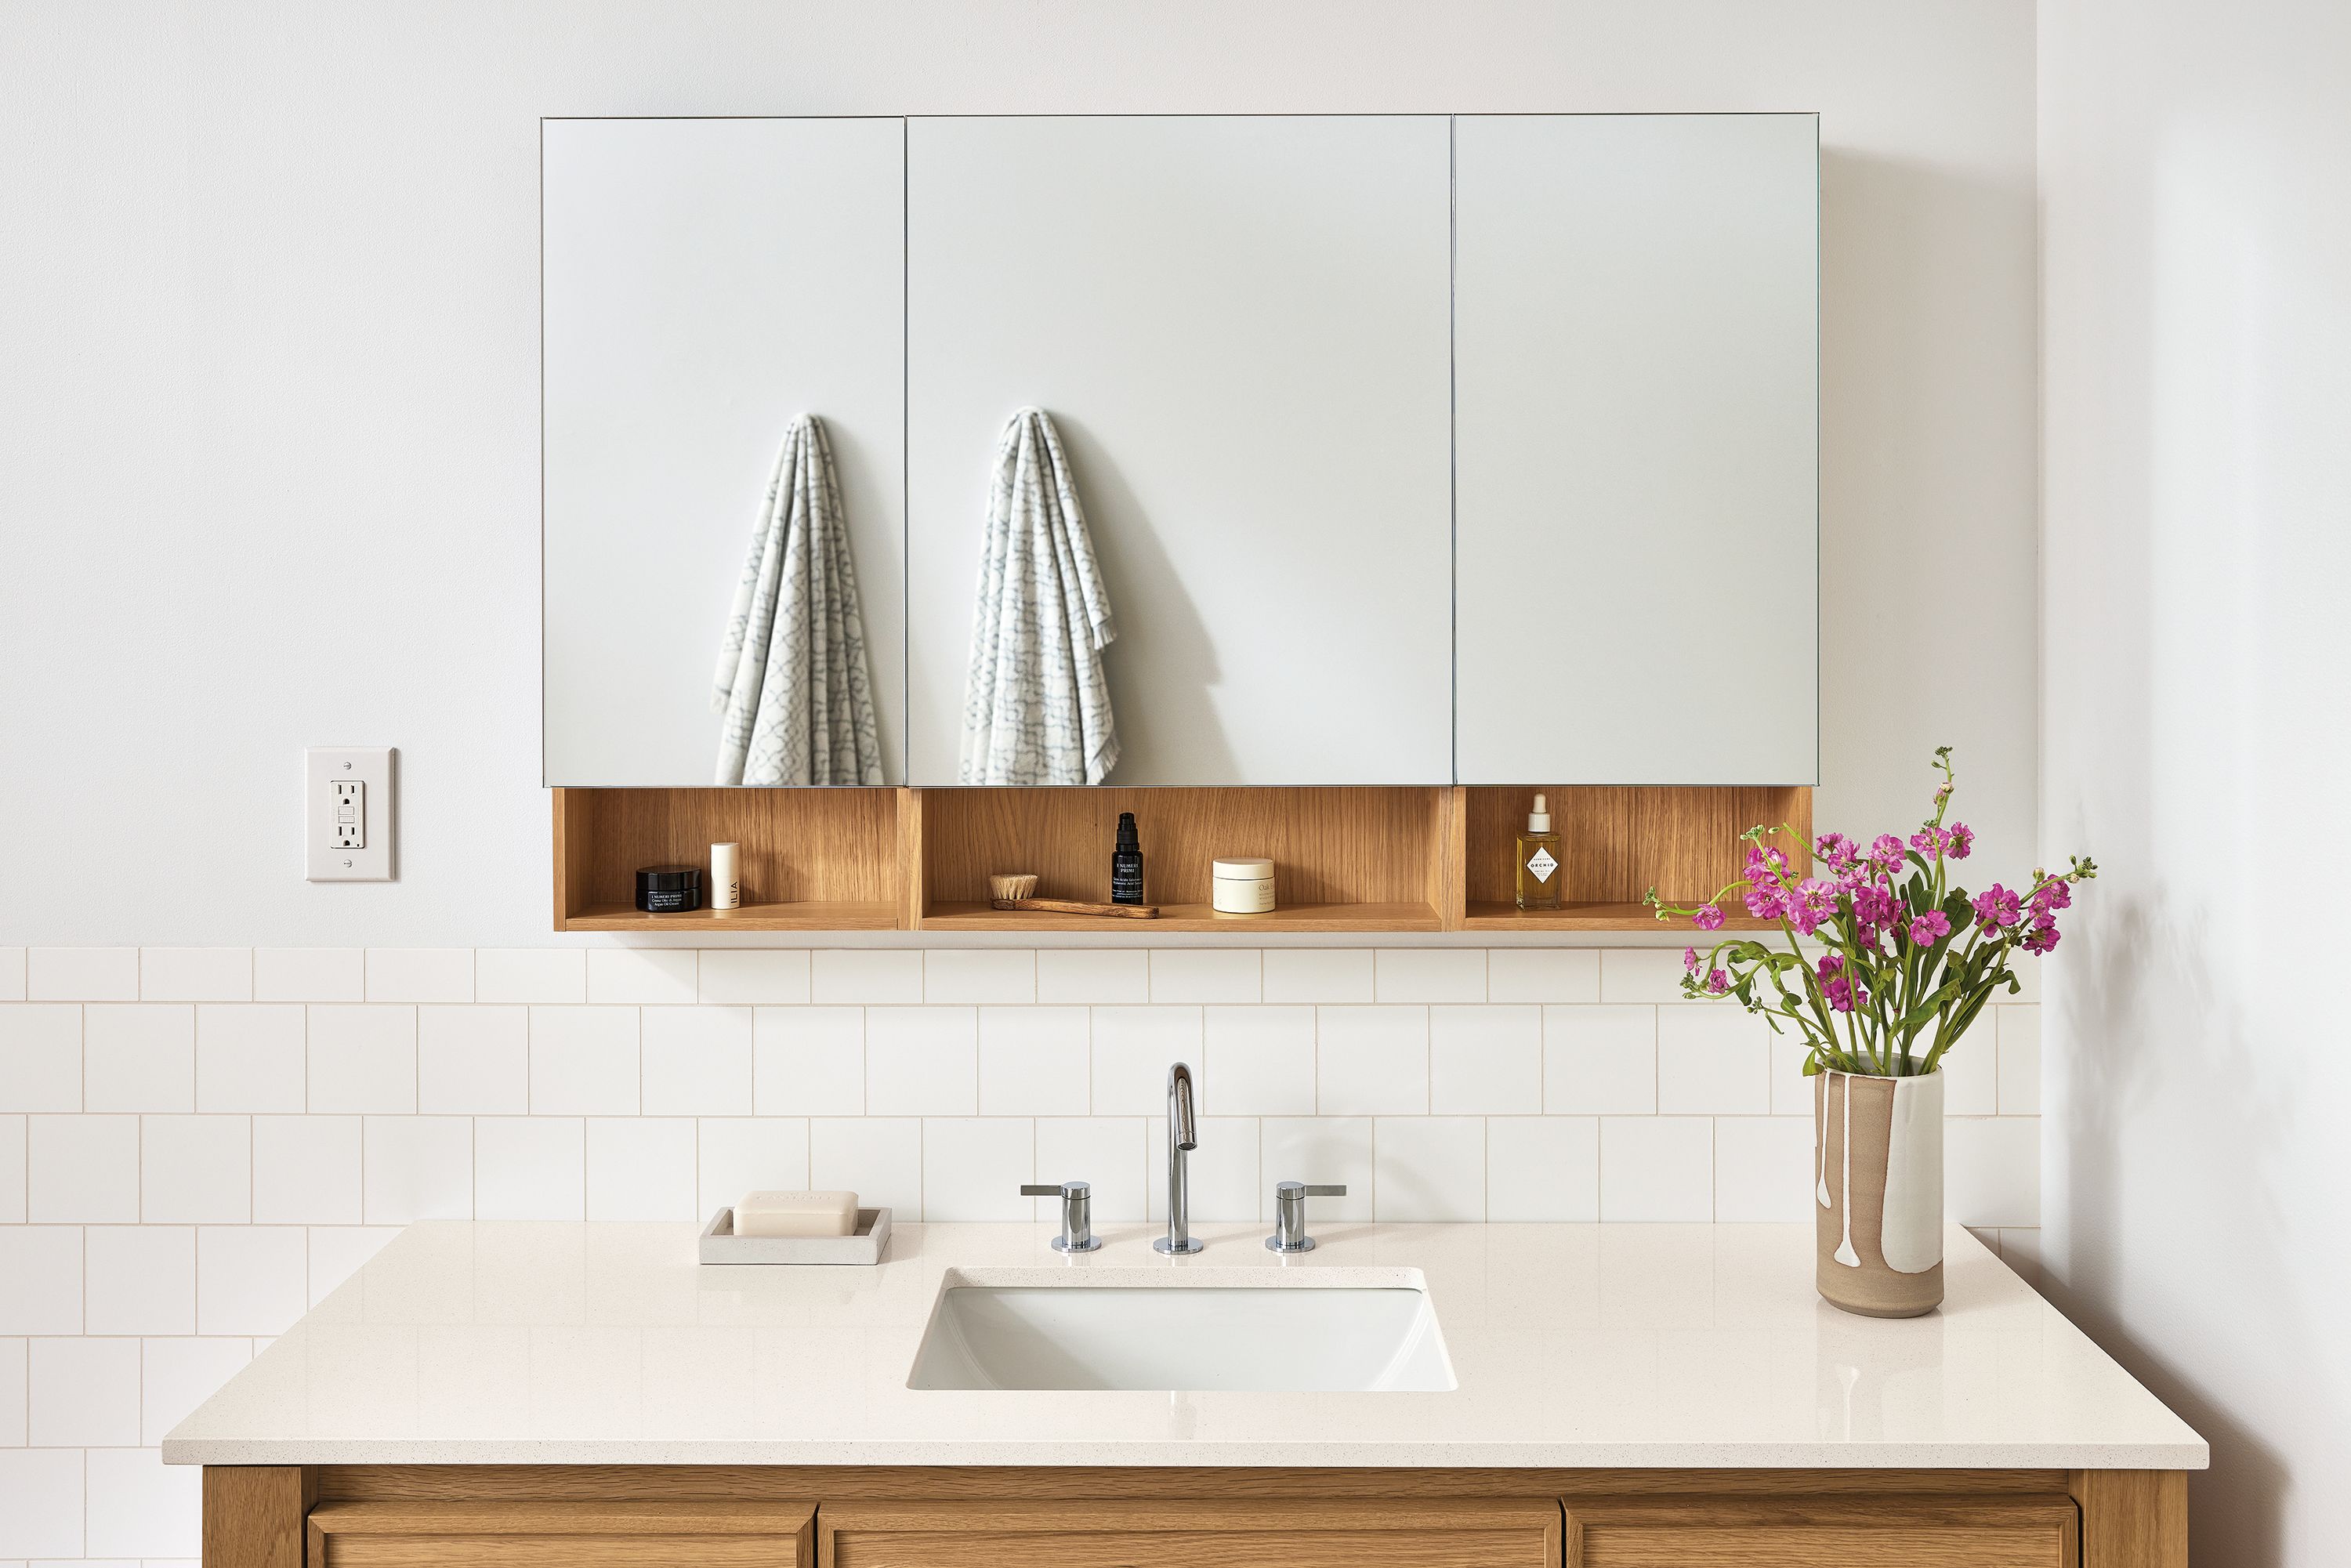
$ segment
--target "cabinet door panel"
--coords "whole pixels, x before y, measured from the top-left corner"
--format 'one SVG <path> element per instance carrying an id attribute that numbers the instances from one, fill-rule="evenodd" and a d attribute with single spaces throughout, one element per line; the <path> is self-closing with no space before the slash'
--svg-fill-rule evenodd
<path id="1" fill-rule="evenodd" d="M 1697 1497 L 1669 1501 L 1567 1502 L 1566 1568 L 1878 1568 L 1896 1563 L 1906 1568 L 2076 1568 L 2078 1514 L 2070 1500 L 1980 1498 L 1945 1500 L 1874 1497 L 1780 1500 Z"/>
<path id="2" fill-rule="evenodd" d="M 1045 408 L 1062 434 L 1119 631 L 1105 656 L 1122 756 L 1113 785 L 1429 784 L 1450 781 L 1450 675 L 1447 128 L 1443 117 L 1197 117 L 914 119 L 908 128 L 909 689 L 911 781 L 954 784 L 992 454 L 1009 416 L 1026 404 Z"/>
<path id="3" fill-rule="evenodd" d="M 888 782 L 903 778 L 904 121 L 896 119 L 550 120 L 543 142 L 544 766 L 548 784 L 583 786 L 699 786 L 712 783 L 721 724 L 708 706 L 723 633 L 788 424 L 803 413 L 823 420 L 841 486 Z"/>
<path id="4" fill-rule="evenodd" d="M 1462 783 L 1811 784 L 1817 770 L 1817 122 L 1812 115 L 1463 116 L 1457 122 L 1457 392 L 1459 770 Z"/>
<path id="5" fill-rule="evenodd" d="M 806 1504 L 706 1500 L 670 1502 L 549 1501 L 522 1500 L 476 1503 L 389 1502 L 329 1504 L 314 1510 L 308 1521 L 307 1568 L 810 1568 L 813 1554 L 813 1507 Z"/>
<path id="6" fill-rule="evenodd" d="M 1319 1503 L 1184 1500 L 1161 1502 L 914 1503 L 826 1505 L 818 1521 L 823 1568 L 1125 1568 L 1143 1563 L 1183 1564 L 1186 1568 L 1358 1568 L 1370 1562 L 1406 1568 L 1559 1568 L 1560 1511 L 1552 1500 Z"/>

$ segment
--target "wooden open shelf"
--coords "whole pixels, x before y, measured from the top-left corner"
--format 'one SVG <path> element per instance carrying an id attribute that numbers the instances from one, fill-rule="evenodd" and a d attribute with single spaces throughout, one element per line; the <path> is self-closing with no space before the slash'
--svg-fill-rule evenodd
<path id="1" fill-rule="evenodd" d="M 1451 808 L 1450 791 L 1420 788 L 1238 789 L 959 789 L 919 790 L 919 886 L 914 892 L 918 928 L 972 930 L 1102 930 L 1106 920 L 994 910 L 987 905 L 990 873 L 1035 873 L 1044 896 L 1106 901 L 1118 815 L 1134 811 L 1144 853 L 1146 899 L 1163 908 L 1159 920 L 1130 924 L 1136 932 L 1272 928 L 1303 931 L 1442 930 L 1442 837 Z M 1219 856 L 1263 856 L 1274 859 L 1280 910 L 1266 915 L 1218 915 L 1210 908 L 1212 860 Z"/>
<path id="2" fill-rule="evenodd" d="M 559 931 L 748 931 L 896 929 L 904 925 L 905 887 L 899 851 L 901 791 L 884 789 L 558 789 L 554 794 L 554 928 Z M 737 910 L 649 915 L 634 908 L 634 873 L 642 866 L 664 863 L 707 864 L 710 843 L 738 841 L 744 906 Z"/>
<path id="3" fill-rule="evenodd" d="M 1527 787 L 1465 788 L 1465 904 L 1459 928 L 1482 931 L 1687 930 L 1686 922 L 1661 922 L 1641 901 L 1652 885 L 1671 903 L 1692 904 L 1710 897 L 1740 875 L 1745 850 L 1737 836 L 1754 825 L 1789 823 L 1794 831 L 1781 841 L 1802 866 L 1809 866 L 1811 793 L 1809 787 Z M 1562 907 L 1555 911 L 1520 911 L 1515 904 L 1515 839 L 1537 790 L 1548 795 L 1553 829 L 1562 835 Z M 1728 929 L 1765 928 L 1735 905 L 1726 910 Z"/>
<path id="4" fill-rule="evenodd" d="M 1804 864 L 1811 809 L 1809 788 L 1604 788 L 1532 786 L 1182 789 L 556 789 L 554 794 L 555 930 L 680 932 L 868 930 L 1114 933 L 1135 936 L 1178 933 L 1582 932 L 1664 929 L 1639 900 L 1651 884 L 1677 903 L 1708 897 L 1739 873 L 1739 833 L 1757 822 L 1792 824 L 1792 850 Z M 1044 896 L 1105 900 L 1118 814 L 1135 812 L 1145 855 L 1146 896 L 1163 909 L 1159 920 L 1133 922 L 992 909 L 987 901 L 990 873 L 1035 873 Z M 633 909 L 633 873 L 642 864 L 705 863 L 709 843 L 741 842 L 744 908 L 653 916 Z M 1563 908 L 1523 913 L 1512 904 L 1513 839 L 1538 789 L 1548 794 L 1562 842 Z M 1209 907 L 1211 860 L 1241 854 L 1273 858 L 1280 907 L 1266 915 L 1220 915 Z M 1760 925 L 1737 912 L 1728 925 L 1741 930 Z"/>

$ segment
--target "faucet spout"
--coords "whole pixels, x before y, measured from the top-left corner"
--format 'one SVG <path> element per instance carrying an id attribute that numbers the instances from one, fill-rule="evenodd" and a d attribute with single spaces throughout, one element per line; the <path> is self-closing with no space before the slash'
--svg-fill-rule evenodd
<path id="1" fill-rule="evenodd" d="M 1168 1154 L 1166 1206 L 1168 1234 L 1153 1241 L 1154 1250 L 1171 1255 L 1197 1253 L 1204 1244 L 1190 1236 L 1188 1227 L 1188 1166 L 1186 1155 L 1198 1145 L 1192 1072 L 1187 1064 L 1179 1062 L 1170 1065 L 1167 1092 L 1168 1117 L 1167 1139 Z"/>

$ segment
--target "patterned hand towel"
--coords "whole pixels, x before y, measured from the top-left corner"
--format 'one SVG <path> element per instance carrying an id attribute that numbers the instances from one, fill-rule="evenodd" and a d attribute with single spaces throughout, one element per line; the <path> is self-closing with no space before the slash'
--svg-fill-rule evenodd
<path id="1" fill-rule="evenodd" d="M 881 785 L 883 777 L 857 588 L 829 443 L 819 419 L 803 414 L 787 432 L 734 601 L 718 663 L 711 706 L 724 715 L 716 780 L 720 785 Z"/>
<path id="2" fill-rule="evenodd" d="M 1102 652 L 1117 633 L 1061 444 L 1048 414 L 1034 407 L 1016 413 L 1000 443 L 995 458 L 967 676 L 959 776 L 962 784 L 1027 785 L 1100 784 L 1119 757 Z"/>

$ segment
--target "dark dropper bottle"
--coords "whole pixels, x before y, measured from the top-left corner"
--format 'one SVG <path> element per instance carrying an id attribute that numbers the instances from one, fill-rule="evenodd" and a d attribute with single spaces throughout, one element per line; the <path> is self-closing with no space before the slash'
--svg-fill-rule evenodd
<path id="1" fill-rule="evenodd" d="M 1112 902 L 1125 904 L 1144 904 L 1144 864 L 1134 817 L 1132 812 L 1121 812 L 1118 822 L 1116 842 L 1113 858 Z"/>

